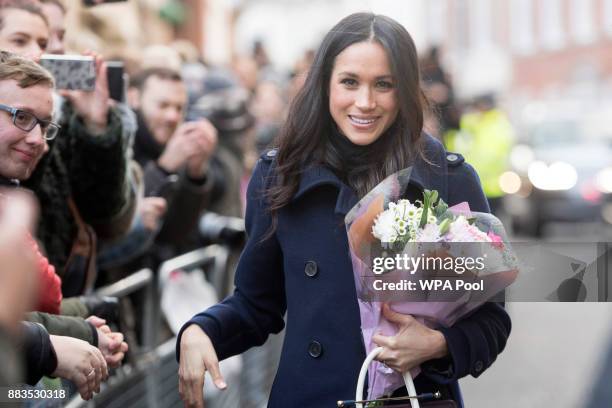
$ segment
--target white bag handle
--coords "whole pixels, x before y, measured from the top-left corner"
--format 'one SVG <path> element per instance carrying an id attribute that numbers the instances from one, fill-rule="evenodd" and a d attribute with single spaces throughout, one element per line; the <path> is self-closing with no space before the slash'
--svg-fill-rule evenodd
<path id="1" fill-rule="evenodd" d="M 360 401 L 363 397 L 363 390 L 368 369 L 369 366 L 374 359 L 383 349 L 382 347 L 377 347 L 370 352 L 363 363 L 359 374 L 355 398 L 355 401 Z M 409 371 L 402 374 L 409 396 L 416 397 L 417 395 L 413 380 Z M 419 402 L 417 398 L 410 398 L 411 408 L 420 408 Z M 356 403 L 356 408 L 363 408 L 363 403 Z"/>

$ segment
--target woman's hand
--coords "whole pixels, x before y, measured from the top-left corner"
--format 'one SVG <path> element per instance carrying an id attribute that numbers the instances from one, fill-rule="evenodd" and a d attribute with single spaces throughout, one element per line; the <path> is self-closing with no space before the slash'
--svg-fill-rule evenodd
<path id="1" fill-rule="evenodd" d="M 53 375 L 70 380 L 76 385 L 81 396 L 84 400 L 88 400 L 92 398 L 94 392 L 100 392 L 100 383 L 108 378 L 108 372 L 107 365 L 100 351 L 95 347 L 82 340 L 70 337 L 50 335 L 50 339 L 57 356 L 58 365 Z"/>
<path id="2" fill-rule="evenodd" d="M 227 386 L 220 372 L 218 358 L 209 337 L 204 333 L 200 327 L 194 324 L 188 327 L 182 334 L 180 346 L 179 387 L 179 392 L 183 400 L 186 407 L 190 407 L 203 408 L 203 395 L 204 375 L 206 370 L 210 371 L 215 386 L 219 389 L 224 390 Z"/>
<path id="3" fill-rule="evenodd" d="M 393 311 L 388 304 L 384 304 L 382 310 L 383 316 L 389 321 L 395 324 L 399 327 L 398 333 L 393 336 L 384 336 L 380 334 L 376 334 L 373 338 L 373 342 L 385 349 L 377 356 L 376 360 L 380 361 L 389 367 L 399 372 L 404 373 L 426 361 L 437 358 L 442 358 L 448 354 L 447 344 L 443 334 L 439 331 L 431 329 L 419 322 L 412 316 L 399 313 Z"/>

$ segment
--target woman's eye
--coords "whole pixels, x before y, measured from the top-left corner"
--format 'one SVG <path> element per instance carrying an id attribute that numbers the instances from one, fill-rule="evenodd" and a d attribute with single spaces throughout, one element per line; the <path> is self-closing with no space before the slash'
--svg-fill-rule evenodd
<path id="1" fill-rule="evenodd" d="M 340 81 L 340 82 L 345 85 L 349 86 L 353 86 L 357 85 L 357 81 L 353 79 L 349 78 L 345 78 Z"/>
<path id="2" fill-rule="evenodd" d="M 391 89 L 394 87 L 393 83 L 392 83 L 388 81 L 378 81 L 377 83 L 377 87 L 385 89 Z"/>

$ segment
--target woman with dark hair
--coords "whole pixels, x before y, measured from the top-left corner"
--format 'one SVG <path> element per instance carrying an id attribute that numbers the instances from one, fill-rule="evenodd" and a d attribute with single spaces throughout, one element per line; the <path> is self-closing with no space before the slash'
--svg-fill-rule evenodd
<path id="1" fill-rule="evenodd" d="M 285 343 L 269 402 L 271 407 L 327 407 L 354 395 L 357 376 L 365 354 L 344 218 L 357 201 L 387 176 L 413 165 L 408 199 L 418 198 L 424 188 L 437 190 L 443 199 L 451 204 L 467 201 L 473 211 L 489 211 L 475 171 L 459 155 L 447 153 L 439 142 L 422 133 L 424 99 L 421 92 L 416 48 L 408 32 L 391 18 L 362 12 L 345 17 L 324 37 L 303 87 L 293 103 L 275 149 L 266 153 L 258 163 L 249 186 L 246 222 L 249 238 L 237 268 L 234 294 L 188 321 L 178 335 L 179 389 L 187 406 L 202 406 L 204 372 L 208 369 L 217 388 L 226 388 L 217 361 L 264 343 L 270 333 L 279 333 L 286 324 Z M 468 374 L 479 376 L 503 349 L 510 331 L 510 319 L 500 304 L 488 303 L 450 328 L 429 329 L 412 318 L 383 308 L 384 317 L 400 326 L 397 336 L 374 336 L 374 341 L 385 349 L 377 358 L 392 368 L 404 372 L 420 364 L 422 372 L 414 381 L 418 392 L 440 391 L 446 399 L 462 402 L 457 380 Z"/>

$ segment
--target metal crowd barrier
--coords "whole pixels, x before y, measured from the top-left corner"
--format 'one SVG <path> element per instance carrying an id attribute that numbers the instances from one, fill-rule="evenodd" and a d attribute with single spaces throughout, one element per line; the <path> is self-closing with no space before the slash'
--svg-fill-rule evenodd
<path id="1" fill-rule="evenodd" d="M 134 363 L 125 364 L 114 372 L 107 382 L 103 383 L 101 392 L 90 401 L 83 401 L 78 394 L 65 405 L 70 408 L 103 407 L 131 408 L 133 407 L 162 408 L 183 407 L 178 391 L 178 365 L 175 358 L 176 337 L 172 338 L 158 346 L 161 318 L 161 289 L 174 270 L 180 269 L 188 271 L 199 267 L 206 271 L 207 277 L 218 293 L 224 287 L 229 250 L 221 245 L 212 245 L 192 251 L 162 263 L 156 273 L 148 269 L 142 269 L 112 284 L 97 290 L 95 294 L 122 298 L 141 290 L 145 291 L 143 315 L 136 318 L 142 325 L 143 345 L 130 345 Z M 226 392 L 220 393 L 214 401 L 207 401 L 209 407 L 239 407 L 240 386 Z"/>

